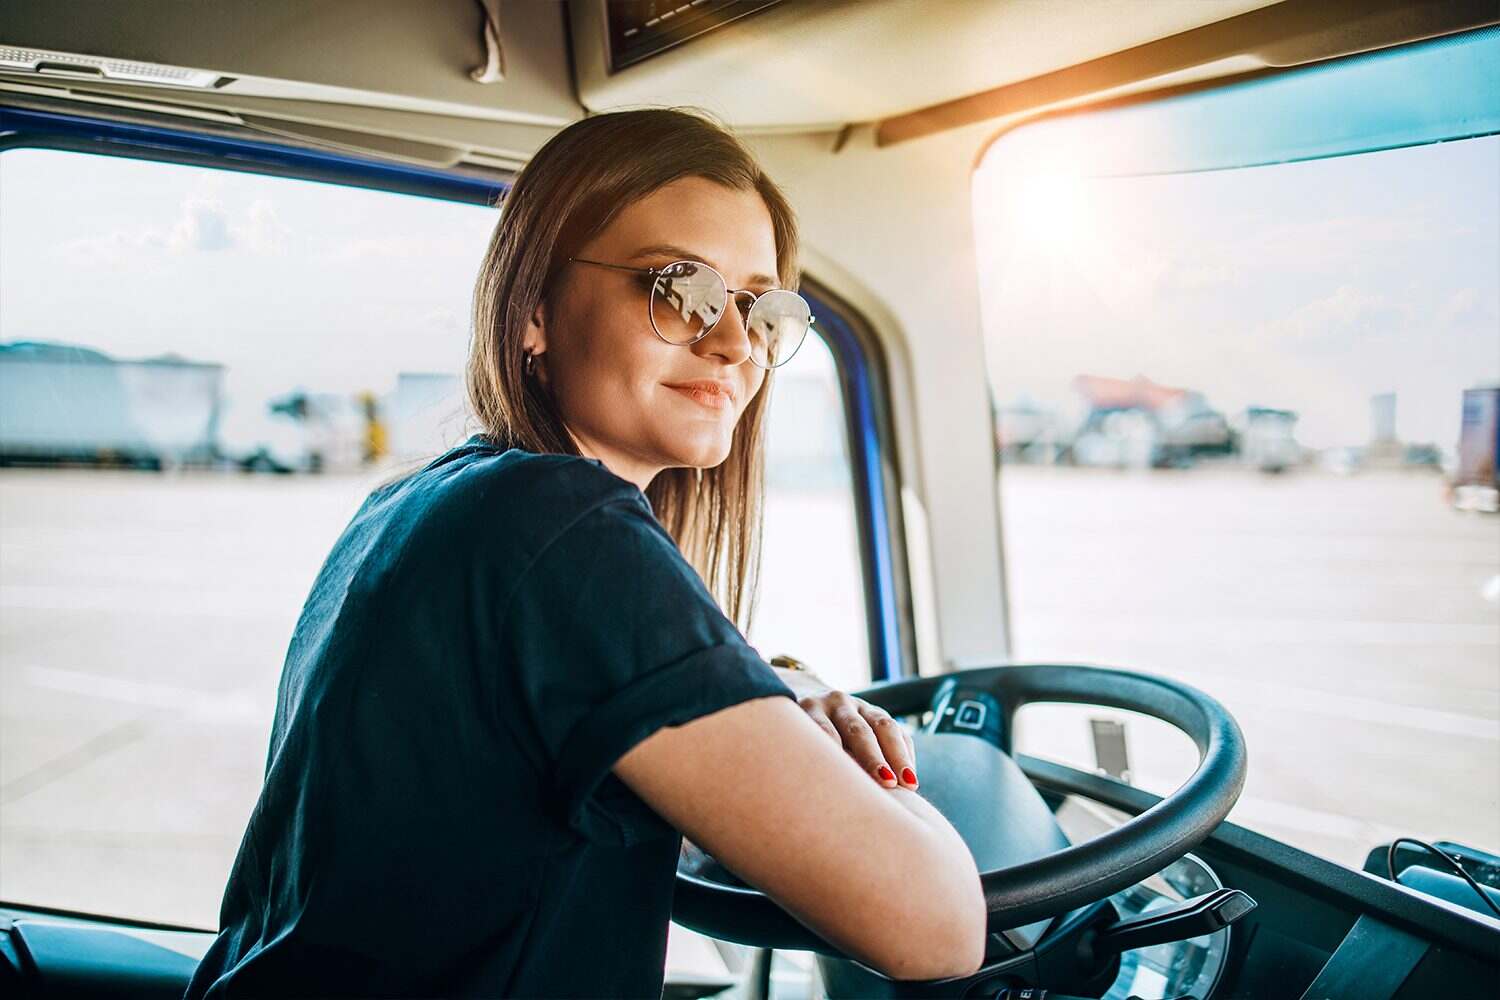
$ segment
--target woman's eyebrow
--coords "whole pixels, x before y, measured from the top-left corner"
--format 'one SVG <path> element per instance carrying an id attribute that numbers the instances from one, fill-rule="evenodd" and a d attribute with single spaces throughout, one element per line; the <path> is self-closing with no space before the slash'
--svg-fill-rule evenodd
<path id="1" fill-rule="evenodd" d="M 718 265 L 699 254 L 674 244 L 654 244 L 638 250 L 628 258 L 633 261 L 651 258 L 669 257 L 673 260 L 690 260 L 706 264 L 719 270 Z M 749 277 L 749 286 L 780 287 L 779 279 L 763 274 L 754 274 Z"/>

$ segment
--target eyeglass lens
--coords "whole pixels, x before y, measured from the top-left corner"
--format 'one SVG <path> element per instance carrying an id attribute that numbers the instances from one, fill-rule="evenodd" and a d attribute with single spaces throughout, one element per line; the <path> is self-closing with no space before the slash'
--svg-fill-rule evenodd
<path id="1" fill-rule="evenodd" d="M 653 282 L 650 299 L 651 322 L 658 335 L 667 342 L 682 345 L 693 343 L 705 335 L 718 322 L 728 305 L 729 293 L 720 275 L 712 268 L 689 261 L 680 261 L 665 267 Z M 759 296 L 743 318 L 750 341 L 752 362 L 762 367 L 775 367 L 786 362 L 797 350 L 805 337 L 811 318 L 807 302 L 799 295 L 786 289 L 773 289 Z M 750 301 L 745 294 L 741 302 Z"/>

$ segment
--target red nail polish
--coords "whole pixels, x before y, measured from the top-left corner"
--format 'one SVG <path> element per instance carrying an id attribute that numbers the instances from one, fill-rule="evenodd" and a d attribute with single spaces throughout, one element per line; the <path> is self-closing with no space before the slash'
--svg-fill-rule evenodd
<path id="1" fill-rule="evenodd" d="M 894 783 L 897 779 L 894 773 L 887 765 L 881 765 L 878 771 L 878 775 L 881 781 Z"/>
<path id="2" fill-rule="evenodd" d="M 907 767 L 902 770 L 902 780 L 907 784 L 913 786 L 917 786 L 917 776 L 912 768 Z"/>

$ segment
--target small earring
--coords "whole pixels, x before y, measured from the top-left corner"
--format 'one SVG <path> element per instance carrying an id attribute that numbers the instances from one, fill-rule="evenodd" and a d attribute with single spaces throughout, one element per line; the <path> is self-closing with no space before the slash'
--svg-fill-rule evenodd
<path id="1" fill-rule="evenodd" d="M 525 358 L 523 366 L 524 374 L 529 377 L 534 375 L 536 359 L 534 352 L 530 351 L 525 351 Z"/>

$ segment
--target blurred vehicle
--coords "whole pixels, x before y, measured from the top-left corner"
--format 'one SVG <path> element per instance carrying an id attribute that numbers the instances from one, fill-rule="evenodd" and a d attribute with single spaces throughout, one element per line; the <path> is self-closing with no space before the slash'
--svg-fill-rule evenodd
<path id="1" fill-rule="evenodd" d="M 273 400 L 254 404 L 229 403 L 221 427 L 218 444 L 221 461 L 248 472 L 290 473 L 314 471 L 314 463 L 305 422 Z"/>
<path id="2" fill-rule="evenodd" d="M 370 450 L 369 408 L 360 397 L 331 393 L 312 394 L 298 390 L 270 399 L 258 407 L 230 408 L 218 441 L 219 458 L 246 471 L 283 473 L 302 472 L 349 471 L 362 467 Z"/>
<path id="3" fill-rule="evenodd" d="M 1208 404 L 1203 394 L 1193 390 L 1164 386 L 1142 376 L 1125 379 L 1080 374 L 1073 383 L 1087 410 L 1072 440 L 1071 457 L 1077 465 L 1129 468 L 1189 467 L 1202 457 L 1229 455 L 1235 448 L 1234 436 L 1223 415 Z"/>
<path id="4" fill-rule="evenodd" d="M 1297 442 L 1295 432 L 1298 415 L 1293 411 L 1264 407 L 1248 407 L 1243 416 L 1243 429 L 1240 435 L 1240 457 L 1245 465 L 1263 472 L 1279 473 L 1302 462 L 1302 448 Z"/>
<path id="5" fill-rule="evenodd" d="M 169 357 L 122 361 L 90 348 L 42 342 L 0 343 L 0 462 L 120 464 L 159 468 L 212 461 L 221 406 L 222 366 Z"/>
<path id="6" fill-rule="evenodd" d="M 1162 431 L 1153 413 L 1141 407 L 1096 407 L 1091 409 L 1072 441 L 1071 456 L 1074 464 L 1083 466 L 1140 469 L 1152 468 L 1162 464 L 1164 448 Z"/>
<path id="7" fill-rule="evenodd" d="M 1456 463 L 1451 486 L 1454 506 L 1459 509 L 1492 513 L 1500 511 L 1500 385 L 1465 389 L 1462 402 L 1462 416 Z"/>
<path id="8" fill-rule="evenodd" d="M 1236 446 L 1235 437 L 1224 415 L 1209 405 L 1203 395 L 1196 392 L 1189 392 L 1162 405 L 1154 414 L 1163 433 L 1158 463 L 1175 467 L 1188 467 L 1205 458 L 1230 456 Z"/>
<path id="9" fill-rule="evenodd" d="M 1023 399 L 1013 403 L 995 407 L 996 447 L 1000 461 L 1048 465 L 1056 463 L 1065 450 L 1057 413 L 1029 399 Z"/>
<path id="10" fill-rule="evenodd" d="M 1342 476 L 1352 475 L 1362 469 L 1364 460 L 1363 448 L 1355 446 L 1340 446 L 1321 450 L 1317 457 L 1319 466 L 1325 471 Z"/>
<path id="11" fill-rule="evenodd" d="M 467 407 L 462 380 L 452 373 L 398 372 L 395 388 L 380 401 L 389 423 L 390 455 L 400 464 L 432 458 L 465 438 Z"/>

